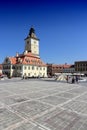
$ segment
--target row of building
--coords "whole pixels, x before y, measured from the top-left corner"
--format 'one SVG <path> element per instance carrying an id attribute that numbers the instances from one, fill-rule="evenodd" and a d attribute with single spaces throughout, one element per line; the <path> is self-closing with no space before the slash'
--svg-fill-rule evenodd
<path id="1" fill-rule="evenodd" d="M 39 40 L 36 35 L 35 32 L 34 28 L 30 28 L 28 36 L 25 39 L 25 46 L 24 50 L 22 54 L 16 53 L 16 56 L 12 57 L 6 57 L 3 62 L 1 66 L 0 64 L 0 71 L 1 69 L 0 73 L 2 73 L 8 76 L 9 77 L 25 76 L 26 77 L 41 77 L 54 76 L 55 74 L 62 73 L 83 73 L 87 75 L 87 61 L 78 61 L 76 62 L 72 65 L 64 64 L 60 65 L 56 64 L 48 64 L 47 62 L 47 64 L 42 61 L 39 54 Z"/>
<path id="2" fill-rule="evenodd" d="M 51 75 L 52 76 L 56 74 L 57 75 L 59 73 L 76 73 L 85 74 L 83 75 L 87 76 L 87 61 L 75 61 L 74 64 L 70 65 L 65 63 L 65 64 L 60 65 L 54 64 L 47 64 L 47 72 L 49 76 Z"/>

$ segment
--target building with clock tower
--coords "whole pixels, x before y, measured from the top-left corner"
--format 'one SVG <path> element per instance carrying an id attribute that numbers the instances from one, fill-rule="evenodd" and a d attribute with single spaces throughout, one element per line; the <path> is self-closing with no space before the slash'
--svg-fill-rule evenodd
<path id="1" fill-rule="evenodd" d="M 25 39 L 25 45 L 24 52 L 21 54 L 17 53 L 16 56 L 12 57 L 6 57 L 3 63 L 3 74 L 5 74 L 10 77 L 16 76 L 31 77 L 47 77 L 47 66 L 41 59 L 39 53 L 39 40 L 36 35 L 35 32 L 35 30 L 32 26 L 29 31 L 29 33 L 27 37 Z"/>

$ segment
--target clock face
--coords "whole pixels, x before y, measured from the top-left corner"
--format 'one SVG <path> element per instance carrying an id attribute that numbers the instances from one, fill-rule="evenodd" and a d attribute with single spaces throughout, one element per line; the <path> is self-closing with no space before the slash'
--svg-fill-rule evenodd
<path id="1" fill-rule="evenodd" d="M 35 44 L 38 42 L 34 41 Z"/>

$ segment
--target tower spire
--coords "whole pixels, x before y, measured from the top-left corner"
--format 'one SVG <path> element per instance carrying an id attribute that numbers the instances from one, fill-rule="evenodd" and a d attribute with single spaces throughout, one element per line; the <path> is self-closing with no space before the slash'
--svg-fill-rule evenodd
<path id="1" fill-rule="evenodd" d="M 36 38 L 35 31 L 34 27 L 32 26 L 29 31 L 29 36 L 32 37 Z"/>

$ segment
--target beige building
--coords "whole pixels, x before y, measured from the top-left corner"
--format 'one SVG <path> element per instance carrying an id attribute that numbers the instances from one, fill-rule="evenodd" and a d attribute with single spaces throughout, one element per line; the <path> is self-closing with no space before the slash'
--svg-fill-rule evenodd
<path id="1" fill-rule="evenodd" d="M 87 61 L 75 61 L 75 71 L 78 72 L 83 73 L 87 75 Z"/>
<path id="2" fill-rule="evenodd" d="M 31 28 L 27 37 L 26 39 L 25 37 L 25 48 L 23 53 L 22 54 L 18 54 L 17 52 L 16 56 L 12 57 L 6 57 L 3 63 L 3 73 L 8 75 L 9 76 L 17 76 L 32 77 L 47 77 L 47 67 L 45 63 L 40 59 L 39 50 L 39 40 L 36 36 L 34 28 Z"/>

